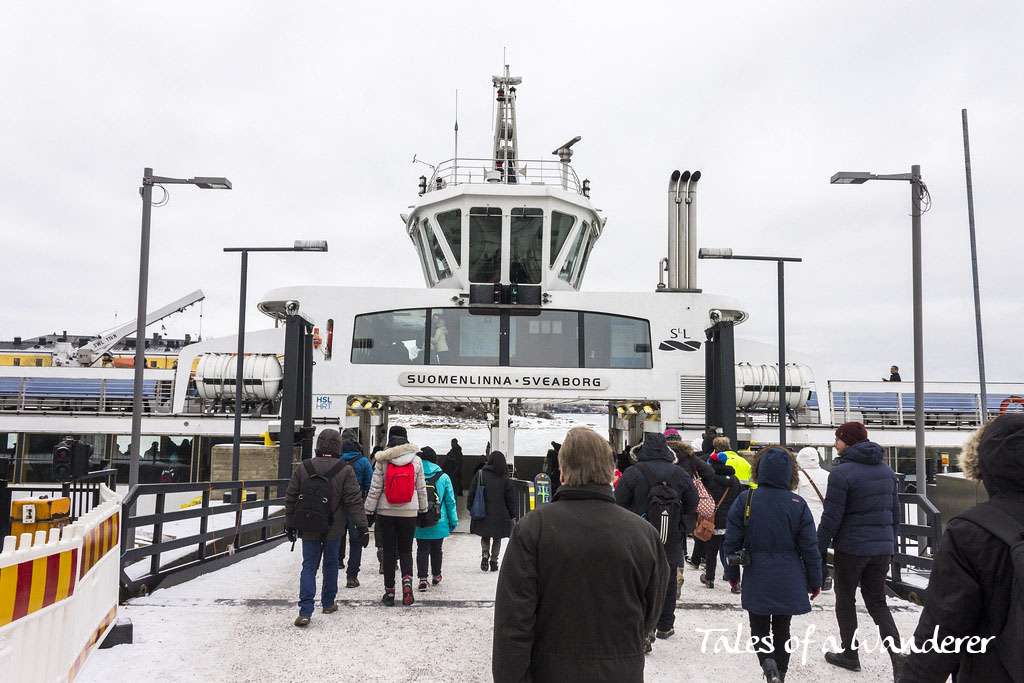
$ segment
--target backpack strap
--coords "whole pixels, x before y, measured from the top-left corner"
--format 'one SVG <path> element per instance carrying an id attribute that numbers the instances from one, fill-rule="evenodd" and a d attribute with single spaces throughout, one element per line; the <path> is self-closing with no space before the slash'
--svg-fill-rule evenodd
<path id="1" fill-rule="evenodd" d="M 743 522 L 744 532 L 743 549 L 748 552 L 750 518 L 752 501 L 752 496 L 754 489 L 748 489 L 744 509 L 744 517 Z"/>
<path id="2" fill-rule="evenodd" d="M 982 528 L 1011 547 L 1024 541 L 1024 525 L 998 506 L 989 501 L 975 506 L 961 513 L 954 518 L 964 519 Z"/>
<path id="3" fill-rule="evenodd" d="M 438 471 L 426 479 L 426 484 L 427 483 L 436 487 L 436 484 L 440 477 L 445 472 L 441 471 Z"/>
<path id="4" fill-rule="evenodd" d="M 642 463 L 637 463 L 637 466 L 644 475 L 650 488 L 658 484 L 652 473 L 646 463 Z"/>
<path id="5" fill-rule="evenodd" d="M 715 508 L 716 512 L 718 508 L 719 508 L 731 489 L 731 486 L 725 488 L 725 490 L 717 503 L 716 502 Z"/>
<path id="6" fill-rule="evenodd" d="M 312 459 L 307 459 L 303 461 L 303 466 L 308 476 L 313 477 L 316 473 L 315 469 L 312 464 Z"/>
<path id="7" fill-rule="evenodd" d="M 324 476 L 328 481 L 332 480 L 335 476 L 347 466 L 350 464 L 344 461 L 339 460 Z"/>
<path id="8" fill-rule="evenodd" d="M 815 491 L 822 503 L 824 503 L 824 498 L 819 489 L 807 471 L 798 464 L 798 471 L 804 474 L 804 475 Z"/>

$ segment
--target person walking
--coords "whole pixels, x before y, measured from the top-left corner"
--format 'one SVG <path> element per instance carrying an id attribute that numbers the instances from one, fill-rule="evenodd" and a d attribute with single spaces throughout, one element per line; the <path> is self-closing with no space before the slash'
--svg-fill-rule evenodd
<path id="1" fill-rule="evenodd" d="M 546 452 L 545 472 L 549 477 L 551 482 L 552 496 L 557 490 L 560 485 L 560 474 L 558 456 L 559 451 L 562 445 L 558 443 L 552 440 L 551 445 L 553 447 Z"/>
<path id="2" fill-rule="evenodd" d="M 829 473 L 821 467 L 817 449 L 812 447 L 803 447 L 797 454 L 797 460 L 799 475 L 799 484 L 796 492 L 806 501 L 814 519 L 816 529 L 819 524 L 824 506 L 825 495 L 827 490 Z"/>
<path id="3" fill-rule="evenodd" d="M 685 472 L 688 479 L 692 481 L 700 496 L 711 497 L 709 490 L 714 478 L 714 471 L 710 465 L 695 454 L 691 445 L 684 443 L 677 430 L 669 429 L 664 432 L 667 446 L 671 449 L 676 458 L 676 464 Z M 685 576 L 682 561 L 677 567 L 676 600 L 680 598 Z M 704 542 L 694 537 L 694 549 L 690 561 L 702 557 L 704 550 Z M 696 526 L 696 511 L 685 519 L 686 528 L 692 531 Z M 685 561 L 688 553 L 687 539 L 684 535 L 682 542 L 682 556 Z"/>
<path id="4" fill-rule="evenodd" d="M 513 486 L 508 474 L 505 455 L 500 451 L 491 451 L 486 465 L 482 467 L 471 483 L 467 495 L 467 506 L 471 511 L 477 495 L 483 495 L 486 513 L 482 519 L 471 519 L 470 532 L 481 537 L 482 557 L 480 567 L 482 571 L 499 571 L 499 556 L 502 538 L 508 538 L 512 530 L 516 509 Z"/>
<path id="5" fill-rule="evenodd" d="M 354 519 L 361 548 L 369 544 L 369 529 L 355 472 L 349 464 L 337 459 L 343 449 L 339 431 L 332 429 L 322 429 L 318 435 L 315 447 L 315 457 L 304 461 L 294 469 L 285 493 L 285 529 L 287 537 L 294 543 L 298 539 L 302 540 L 302 564 L 299 589 L 299 614 L 295 621 L 295 626 L 303 627 L 309 624 L 313 612 L 316 592 L 316 573 L 322 562 L 321 604 L 324 615 L 338 611 L 336 597 L 338 588 L 339 552 L 347 518 Z M 323 528 L 322 532 L 316 528 L 318 522 Z M 326 504 L 320 502 L 324 496 L 327 500 Z"/>
<path id="6" fill-rule="evenodd" d="M 339 548 L 339 565 L 346 568 L 346 588 L 359 587 L 358 575 L 360 570 L 363 545 L 358 533 L 356 520 L 352 516 L 347 516 L 347 529 L 343 531 L 342 538 Z M 372 479 L 373 469 L 368 460 L 363 456 L 361 448 L 358 443 L 348 440 L 343 440 L 341 447 L 341 460 L 352 465 L 358 481 L 362 499 L 365 501 Z M 345 540 L 346 532 L 348 537 L 349 553 L 349 561 L 347 567 L 345 567 Z"/>
<path id="7" fill-rule="evenodd" d="M 617 506 L 609 482 L 614 468 L 611 448 L 601 436 L 584 426 L 569 430 L 559 453 L 562 484 L 551 502 L 525 515 L 514 527 L 496 587 L 492 648 L 492 676 L 497 683 L 525 681 L 614 681 L 624 683 L 643 682 L 644 669 L 644 635 L 655 628 L 668 580 L 668 567 L 664 547 L 654 527 L 641 518 Z"/>
<path id="8" fill-rule="evenodd" d="M 624 473 L 614 491 L 617 504 L 647 518 L 650 523 L 660 530 L 670 571 L 660 617 L 657 622 L 655 636 L 664 639 L 674 635 L 677 576 L 677 568 L 682 564 L 685 535 L 694 529 L 686 523 L 688 519 L 693 519 L 698 503 L 698 495 L 693 483 L 684 470 L 675 464 L 676 459 L 663 434 L 647 431 L 642 442 L 635 452 L 637 464 Z M 661 513 L 650 508 L 655 505 L 661 508 Z M 648 637 L 647 647 L 651 648 L 652 640 Z"/>
<path id="9" fill-rule="evenodd" d="M 428 509 L 435 508 L 440 517 L 435 524 L 425 527 L 417 527 L 414 534 L 417 546 L 416 564 L 418 581 L 418 590 L 425 591 L 428 587 L 427 579 L 429 570 L 432 585 L 440 585 L 442 578 L 443 541 L 457 528 L 458 521 L 454 491 L 449 476 L 436 464 L 437 454 L 432 448 L 424 446 L 419 454 L 422 461 L 427 495 Z"/>
<path id="10" fill-rule="evenodd" d="M 714 477 L 706 489 L 715 503 L 715 529 L 710 539 L 705 542 L 695 538 L 694 556 L 699 559 L 702 554 L 705 559 L 705 566 L 699 577 L 700 582 L 709 589 L 713 589 L 718 556 L 726 533 L 728 514 L 737 497 L 741 494 L 742 486 L 736 477 L 734 469 L 727 464 L 727 456 L 720 452 L 711 458 L 710 465 L 713 469 Z M 733 593 L 739 593 L 738 581 L 732 580 L 730 584 Z M 691 558 L 691 566 L 699 570 L 699 561 L 695 563 Z"/>
<path id="11" fill-rule="evenodd" d="M 1018 683 L 1024 679 L 1023 626 L 1020 554 L 1024 527 L 1024 415 L 1008 413 L 997 417 L 976 432 L 961 451 L 960 466 L 968 480 L 981 481 L 990 498 L 948 521 L 936 554 L 923 610 L 914 636 L 916 647 L 908 657 L 901 681 L 908 683 L 943 682 L 952 674 L 956 682 Z M 972 637 L 994 638 L 984 648 L 967 646 L 953 652 L 937 652 L 934 647 L 925 649 L 926 642 L 944 643 L 949 638 Z M 1015 580 L 1018 586 L 1014 605 Z M 1007 541 L 1013 540 L 1016 550 Z"/>
<path id="12" fill-rule="evenodd" d="M 395 603 L 395 581 L 396 559 L 400 566 L 402 575 L 402 603 L 407 606 L 413 604 L 412 577 L 413 569 L 412 548 L 417 515 L 427 511 L 427 501 L 423 465 L 417 454 L 419 448 L 408 441 L 406 429 L 398 425 L 390 427 L 386 448 L 377 453 L 370 489 L 364 504 L 367 513 L 376 515 L 377 531 L 381 538 L 382 558 L 385 591 L 381 602 L 392 607 Z"/>
<path id="13" fill-rule="evenodd" d="M 869 614 L 879 629 L 884 649 L 889 653 L 896 678 L 902 666 L 899 632 L 886 602 L 885 582 L 896 546 L 896 535 L 901 516 L 896 475 L 884 461 L 884 448 L 868 439 L 867 429 L 859 422 L 847 422 L 837 428 L 835 446 L 841 456 L 829 475 L 822 516 L 817 531 L 819 551 L 824 559 L 830 544 L 834 549 L 834 569 L 835 611 L 840 633 L 842 651 L 825 653 L 827 663 L 849 670 L 860 671 L 857 638 L 856 591 L 859 586 Z"/>
<path id="14" fill-rule="evenodd" d="M 727 457 L 727 464 L 733 468 L 736 476 L 742 484 L 750 486 L 750 488 L 756 488 L 756 484 L 750 483 L 751 473 L 751 465 L 748 460 L 733 450 L 731 450 L 731 443 L 730 438 L 723 436 L 713 438 L 712 445 L 713 453 L 724 453 Z"/>
<path id="15" fill-rule="evenodd" d="M 810 600 L 818 596 L 821 584 L 821 561 L 812 517 L 805 501 L 791 493 L 798 485 L 795 459 L 787 449 L 775 447 L 762 449 L 755 457 L 750 475 L 759 485 L 736 498 L 727 515 L 727 526 L 723 547 L 728 558 L 741 551 L 749 558 L 743 578 L 741 605 L 748 612 L 753 646 L 765 677 L 769 683 L 781 683 L 785 680 L 790 654 L 786 645 L 789 640 L 792 617 L 810 612 Z"/>

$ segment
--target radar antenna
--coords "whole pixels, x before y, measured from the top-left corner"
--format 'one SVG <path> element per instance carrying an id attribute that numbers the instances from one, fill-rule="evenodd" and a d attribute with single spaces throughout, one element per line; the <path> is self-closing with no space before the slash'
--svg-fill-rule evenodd
<path id="1" fill-rule="evenodd" d="M 515 100 L 516 102 L 516 86 L 522 84 L 522 77 L 511 77 L 509 64 L 505 64 L 504 76 L 492 76 L 493 85 L 496 89 L 496 100 L 498 104 L 494 135 L 493 158 L 493 169 L 499 173 L 499 182 L 517 183 L 516 175 L 518 155 Z"/>

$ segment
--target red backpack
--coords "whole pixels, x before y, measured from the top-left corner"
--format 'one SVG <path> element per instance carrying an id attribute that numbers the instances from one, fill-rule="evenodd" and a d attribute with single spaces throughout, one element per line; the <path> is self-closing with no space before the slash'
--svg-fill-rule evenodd
<path id="1" fill-rule="evenodd" d="M 411 462 L 405 465 L 399 466 L 388 462 L 385 478 L 385 496 L 388 503 L 395 505 L 404 504 L 412 501 L 415 490 L 415 466 Z"/>

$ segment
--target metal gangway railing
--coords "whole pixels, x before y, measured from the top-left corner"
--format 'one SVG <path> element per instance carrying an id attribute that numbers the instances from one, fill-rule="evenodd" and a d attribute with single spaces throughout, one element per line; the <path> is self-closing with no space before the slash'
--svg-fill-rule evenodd
<path id="1" fill-rule="evenodd" d="M 237 481 L 139 484 L 132 488 L 123 500 L 124 513 L 121 528 L 121 545 L 125 549 L 121 557 L 120 580 L 122 599 L 147 594 L 159 586 L 178 583 L 268 549 L 285 540 L 283 510 L 287 479 Z M 215 495 L 230 492 L 230 502 L 220 502 Z"/>
<path id="2" fill-rule="evenodd" d="M 92 413 L 125 413 L 131 411 L 134 391 L 133 370 L 72 368 L 68 370 L 48 368 L 11 368 L 0 368 L 0 411 Z M 151 413 L 170 413 L 172 405 L 174 370 L 147 370 L 143 385 L 143 411 Z"/>
<path id="3" fill-rule="evenodd" d="M 491 183 L 511 185 L 555 186 L 581 194 L 585 194 L 584 186 L 571 166 L 556 160 L 516 160 L 512 162 L 500 160 L 503 164 L 502 168 L 497 168 L 495 159 L 471 158 L 456 158 L 441 162 L 435 169 L 426 186 L 426 192 L 441 190 L 455 185 Z"/>

